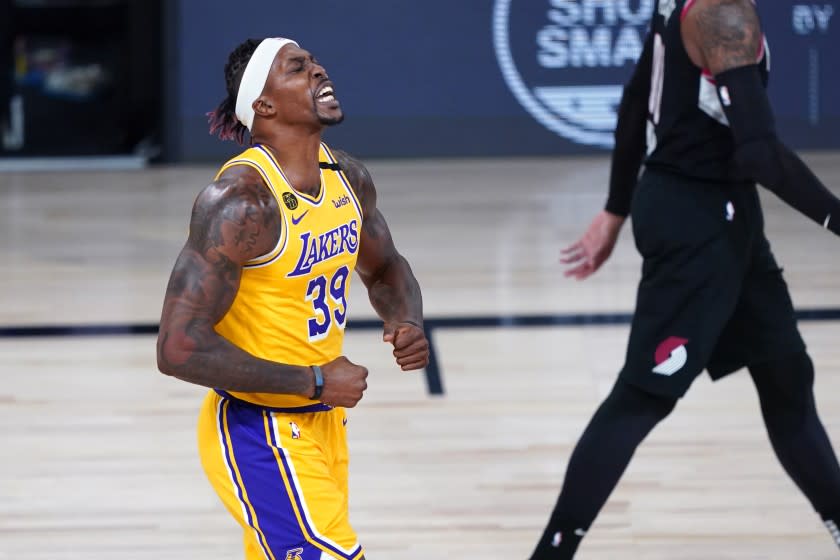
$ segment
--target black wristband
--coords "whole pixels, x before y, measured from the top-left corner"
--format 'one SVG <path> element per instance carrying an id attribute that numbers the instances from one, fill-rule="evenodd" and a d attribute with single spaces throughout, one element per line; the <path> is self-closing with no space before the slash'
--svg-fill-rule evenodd
<path id="1" fill-rule="evenodd" d="M 310 366 L 313 371 L 315 378 L 314 383 L 315 387 L 313 395 L 310 398 L 313 400 L 318 400 L 322 394 L 324 383 L 322 371 L 320 367 L 315 365 Z"/>

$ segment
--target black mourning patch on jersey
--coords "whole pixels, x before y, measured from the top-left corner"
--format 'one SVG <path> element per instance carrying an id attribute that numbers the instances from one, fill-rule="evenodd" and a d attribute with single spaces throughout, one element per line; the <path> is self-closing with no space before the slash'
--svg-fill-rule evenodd
<path id="1" fill-rule="evenodd" d="M 295 210 L 299 204 L 297 197 L 292 193 L 287 191 L 282 194 L 282 199 L 287 208 L 291 210 Z"/>

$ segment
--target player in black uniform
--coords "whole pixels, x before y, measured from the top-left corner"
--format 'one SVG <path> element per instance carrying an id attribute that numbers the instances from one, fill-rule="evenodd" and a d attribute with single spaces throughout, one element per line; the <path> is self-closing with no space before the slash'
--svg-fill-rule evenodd
<path id="1" fill-rule="evenodd" d="M 810 501 L 840 546 L 840 468 L 814 405 L 813 367 L 798 331 L 787 287 L 765 237 L 756 182 L 822 226 L 840 235 L 840 201 L 827 190 L 799 158 L 779 141 L 765 89 L 768 75 L 767 50 L 752 0 L 657 0 L 646 45 L 620 104 L 608 202 L 579 241 L 565 250 L 566 275 L 582 279 L 595 272 L 611 253 L 624 218 L 631 212 L 636 245 L 643 257 L 643 270 L 624 368 L 611 392 L 594 415 L 571 456 L 561 494 L 531 560 L 572 558 L 581 540 L 622 475 L 635 450 L 652 428 L 668 415 L 696 377 L 706 368 L 715 380 L 746 365 L 756 386 L 769 438 L 783 467 Z M 644 159 L 645 172 L 637 178 Z"/>

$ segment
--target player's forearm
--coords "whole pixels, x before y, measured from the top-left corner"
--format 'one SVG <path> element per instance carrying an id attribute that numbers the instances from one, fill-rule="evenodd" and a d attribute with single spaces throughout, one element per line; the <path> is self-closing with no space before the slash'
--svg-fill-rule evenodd
<path id="1" fill-rule="evenodd" d="M 773 192 L 786 203 L 820 225 L 840 236 L 840 199 L 829 191 L 798 156 L 774 137 L 755 140 L 738 148 L 736 159 L 742 171 L 764 187 Z"/>
<path id="2" fill-rule="evenodd" d="M 402 256 L 396 255 L 377 275 L 366 282 L 368 289 L 370 301 L 377 314 L 386 322 L 410 322 L 422 327 L 423 321 L 422 298 L 420 287 L 407 261 Z"/>
<path id="3" fill-rule="evenodd" d="M 648 100 L 650 92 L 650 79 L 652 64 L 652 36 L 649 35 L 632 77 L 625 87 L 618 110 L 618 118 L 615 133 L 615 145 L 612 156 L 608 198 L 605 209 L 614 215 L 625 217 L 629 214 L 631 201 L 646 150 L 646 134 L 648 114 Z"/>
<path id="4" fill-rule="evenodd" d="M 631 202 L 644 156 L 646 151 L 645 134 L 647 119 L 646 102 L 642 96 L 625 90 L 619 110 L 619 116 L 615 134 L 615 146 L 612 157 L 608 199 L 604 208 L 609 212 L 618 216 L 625 217 L 629 214 Z"/>
<path id="5" fill-rule="evenodd" d="M 758 66 L 753 64 L 736 68 L 722 72 L 716 76 L 719 97 L 731 129 L 735 146 L 735 161 L 741 174 L 770 190 L 791 206 L 821 225 L 840 235 L 840 200 L 832 194 L 798 157 L 779 140 L 775 127 L 775 120 Z"/>
<path id="6" fill-rule="evenodd" d="M 310 368 L 277 363 L 255 357 L 239 348 L 212 331 L 212 327 L 197 327 L 193 325 L 185 329 L 162 329 L 158 339 L 158 368 L 163 373 L 194 384 L 230 391 L 284 394 L 294 394 L 309 397 L 314 391 L 314 377 Z"/>

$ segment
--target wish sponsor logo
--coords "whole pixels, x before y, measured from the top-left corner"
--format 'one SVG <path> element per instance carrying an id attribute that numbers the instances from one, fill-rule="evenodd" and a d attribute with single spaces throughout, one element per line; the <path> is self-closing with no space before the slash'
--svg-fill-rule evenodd
<path id="1" fill-rule="evenodd" d="M 308 231 L 300 235 L 302 244 L 299 258 L 294 270 L 286 276 L 293 277 L 308 274 L 314 265 L 326 261 L 346 252 L 353 254 L 357 252 L 359 244 L 358 221 L 353 219 L 349 224 L 344 224 L 320 235 L 314 236 Z"/>
<path id="2" fill-rule="evenodd" d="M 493 23 L 494 48 L 504 80 L 520 104 L 539 122 L 548 129 L 577 143 L 608 148 L 614 146 L 613 133 L 623 86 L 642 51 L 644 37 L 654 6 L 654 0 L 495 0 Z"/>
<path id="3" fill-rule="evenodd" d="M 344 195 L 336 199 L 332 200 L 332 204 L 333 204 L 335 208 L 340 208 L 346 205 L 350 204 L 351 201 L 348 195 Z"/>

